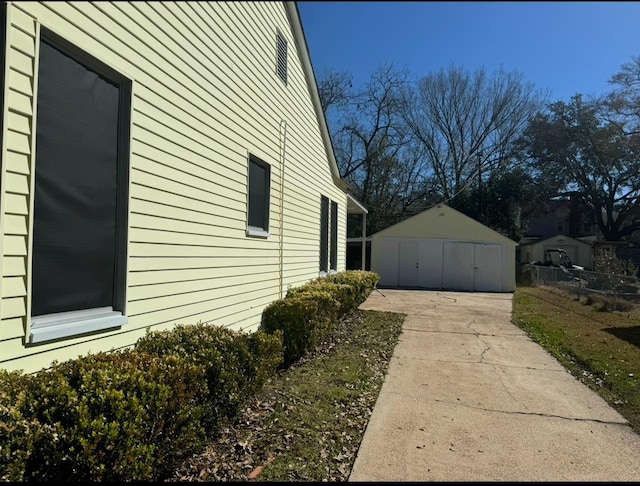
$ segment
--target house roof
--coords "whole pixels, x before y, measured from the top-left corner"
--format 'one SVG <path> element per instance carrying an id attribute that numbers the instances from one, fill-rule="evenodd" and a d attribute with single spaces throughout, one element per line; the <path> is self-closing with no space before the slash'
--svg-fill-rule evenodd
<path id="1" fill-rule="evenodd" d="M 373 234 L 372 237 L 406 237 L 429 238 L 452 238 L 467 241 L 494 241 L 517 246 L 516 242 L 472 218 L 444 204 L 440 204 Z"/>
<path id="2" fill-rule="evenodd" d="M 318 123 L 329 161 L 331 172 L 335 183 L 347 194 L 349 190 L 349 185 L 341 177 L 338 168 L 325 115 L 321 105 L 317 84 L 313 68 L 311 63 L 310 56 L 306 39 L 300 18 L 297 2 L 284 2 L 287 14 L 292 28 L 297 49 L 304 72 L 308 87 L 316 113 Z"/>
<path id="3" fill-rule="evenodd" d="M 368 212 L 367 208 L 355 198 L 351 194 L 347 194 L 347 210 L 348 214 L 367 214 Z"/>
<path id="4" fill-rule="evenodd" d="M 548 240 L 555 239 L 561 237 L 566 240 L 570 240 L 570 242 L 575 242 L 591 246 L 594 242 L 586 240 L 574 238 L 561 233 L 557 233 L 551 236 L 546 236 L 531 240 L 521 242 L 520 244 L 521 248 L 523 246 L 538 244 Z"/>

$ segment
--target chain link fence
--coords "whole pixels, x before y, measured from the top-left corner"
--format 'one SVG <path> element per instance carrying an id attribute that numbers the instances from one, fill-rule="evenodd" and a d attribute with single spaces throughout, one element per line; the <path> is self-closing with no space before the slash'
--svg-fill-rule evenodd
<path id="1" fill-rule="evenodd" d="M 521 280 L 522 285 L 543 286 L 551 286 L 561 288 L 579 297 L 591 295 L 615 300 L 620 299 L 640 304 L 640 281 L 634 277 L 559 267 L 525 264 L 522 269 Z"/>

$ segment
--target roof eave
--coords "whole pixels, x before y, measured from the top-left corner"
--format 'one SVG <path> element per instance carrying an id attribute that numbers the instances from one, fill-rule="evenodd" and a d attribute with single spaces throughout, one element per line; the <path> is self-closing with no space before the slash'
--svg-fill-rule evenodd
<path id="1" fill-rule="evenodd" d="M 349 186 L 341 177 L 338 168 L 325 115 L 322 109 L 315 76 L 311 62 L 307 44 L 300 18 L 297 2 L 284 2 L 288 18 L 292 27 L 295 41 L 305 75 L 308 87 L 316 113 L 316 116 L 328 159 L 333 179 L 337 186 L 348 194 Z"/>

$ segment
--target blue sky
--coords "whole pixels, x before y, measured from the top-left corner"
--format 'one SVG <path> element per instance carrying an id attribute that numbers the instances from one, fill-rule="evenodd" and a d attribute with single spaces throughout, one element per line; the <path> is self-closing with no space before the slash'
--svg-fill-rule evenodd
<path id="1" fill-rule="evenodd" d="M 537 88 L 550 90 L 550 100 L 568 100 L 573 94 L 600 95 L 611 89 L 608 79 L 635 56 L 640 56 L 640 2 L 402 2 L 344 2 L 300 1 L 298 6 L 314 70 L 317 77 L 325 67 L 349 71 L 353 76 L 354 85 L 360 85 L 369 80 L 371 73 L 383 63 L 393 62 L 400 67 L 407 67 L 413 75 L 421 77 L 453 64 L 471 71 L 483 66 L 490 72 L 500 69 L 523 72 L 524 80 L 534 83 Z"/>

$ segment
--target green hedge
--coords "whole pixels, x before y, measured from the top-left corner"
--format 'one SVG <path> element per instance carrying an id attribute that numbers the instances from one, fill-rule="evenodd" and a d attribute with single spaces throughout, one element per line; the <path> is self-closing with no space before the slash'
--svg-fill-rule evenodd
<path id="1" fill-rule="evenodd" d="M 50 369 L 34 374 L 0 371 L 0 481 L 156 481 L 166 479 L 182 461 L 199 450 L 227 419 L 234 417 L 249 398 L 257 393 L 278 368 L 290 365 L 324 338 L 338 320 L 358 307 L 376 287 L 380 277 L 370 272 L 348 271 L 315 280 L 289 291 L 284 299 L 273 302 L 264 309 L 262 328 L 252 333 L 239 332 L 213 325 L 178 325 L 170 330 L 149 332 L 137 342 L 133 349 L 94 354 L 62 363 L 54 362 Z"/>
<path id="2" fill-rule="evenodd" d="M 266 307 L 262 315 L 262 329 L 268 333 L 282 333 L 282 341 L 284 348 L 284 360 L 282 364 L 283 368 L 288 367 L 317 343 L 322 331 L 322 320 L 317 316 L 320 305 L 314 297 L 302 295 L 298 297 L 293 297 L 277 300 Z"/>
<path id="3" fill-rule="evenodd" d="M 133 349 L 85 356 L 62 363 L 54 363 L 50 369 L 31 375 L 14 372 L 0 372 L 0 481 L 156 481 L 169 477 L 182 461 L 202 448 L 225 419 L 233 417 L 248 398 L 259 390 L 284 359 L 280 331 L 269 335 L 260 331 L 250 334 L 232 331 L 214 325 L 180 325 L 167 332 L 148 332 Z"/>
<path id="4" fill-rule="evenodd" d="M 200 420 L 203 407 L 197 396 L 207 392 L 202 370 L 175 355 L 164 359 L 144 353 L 122 351 L 90 355 L 62 363 L 54 363 L 50 369 L 3 383 L 3 387 L 22 388 L 11 393 L 19 397 L 10 413 L 17 419 L 7 438 L 9 444 L 30 444 L 30 448 L 0 466 L 0 477 L 15 480 L 75 481 L 80 480 L 105 481 L 154 480 L 175 469 L 179 458 L 202 447 L 206 436 Z M 34 429 L 23 426 L 29 423 L 34 424 Z"/>
<path id="5" fill-rule="evenodd" d="M 375 289 L 380 280 L 380 275 L 374 272 L 357 270 L 351 270 L 334 274 L 327 277 L 327 281 L 342 284 L 346 284 L 353 287 L 354 297 L 354 309 L 364 302 Z"/>
<path id="6" fill-rule="evenodd" d="M 247 399 L 259 391 L 268 378 L 273 375 L 283 359 L 282 333 L 269 335 L 261 331 L 250 333 L 234 331 L 227 328 L 199 323 L 195 325 L 179 325 L 168 331 L 149 332 L 136 343 L 136 349 L 161 356 L 175 354 L 188 360 L 205 370 L 208 388 L 206 424 L 208 428 L 217 429 L 226 418 L 235 416 Z"/>
<path id="7" fill-rule="evenodd" d="M 326 277 L 317 278 L 300 286 L 289 289 L 284 299 L 277 300 L 268 305 L 263 312 L 262 328 L 269 334 L 279 330 L 283 332 L 284 356 L 283 366 L 289 366 L 311 349 L 330 331 L 337 320 L 354 311 L 364 302 L 376 287 L 380 277 L 376 273 L 361 271 L 345 271 Z"/>
<path id="8" fill-rule="evenodd" d="M 44 448 L 48 449 L 56 447 L 59 428 L 59 424 L 49 424 L 43 423 L 29 413 L 30 404 L 27 403 L 27 390 L 30 385 L 30 381 L 34 379 L 32 375 L 25 375 L 20 372 L 8 372 L 0 369 L 0 481 L 7 482 L 14 482 L 26 480 L 25 476 L 29 476 L 28 467 L 32 453 L 38 449 Z"/>

